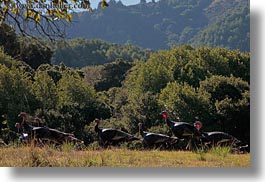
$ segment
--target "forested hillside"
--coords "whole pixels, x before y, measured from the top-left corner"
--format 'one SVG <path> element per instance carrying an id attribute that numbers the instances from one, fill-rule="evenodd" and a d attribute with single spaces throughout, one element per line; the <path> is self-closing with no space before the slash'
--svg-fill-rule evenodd
<path id="1" fill-rule="evenodd" d="M 144 0 L 139 4 L 131 6 L 124 6 L 120 1 L 110 0 L 109 7 L 103 10 L 99 6 L 93 13 L 83 12 L 74 15 L 72 23 L 67 30 L 68 37 L 73 38 L 82 37 L 90 39 L 97 38 L 111 42 L 124 44 L 129 42 L 140 47 L 153 49 L 155 50 L 168 48 L 174 45 L 180 45 L 188 43 L 196 47 L 201 45 L 216 46 L 220 46 L 232 49 L 238 49 L 242 51 L 250 51 L 250 34 L 249 0 L 189 0 L 185 1 L 179 0 L 161 0 L 157 2 L 154 1 L 147 3 Z"/>
<path id="2" fill-rule="evenodd" d="M 89 40 L 82 38 L 79 38 L 66 41 L 57 41 L 55 45 L 50 46 L 53 47 L 54 53 L 51 59 L 51 63 L 59 65 L 62 61 L 66 65 L 70 67 L 76 67 L 81 68 L 90 65 L 101 65 L 107 63 L 113 62 L 117 59 L 122 59 L 131 62 L 134 60 L 138 60 L 145 61 L 149 58 L 151 51 L 150 49 L 142 49 L 129 43 L 124 45 L 111 43 L 102 40 L 92 39 L 94 40 Z"/>
<path id="3" fill-rule="evenodd" d="M 36 116 L 40 117 L 42 124 L 62 131 L 74 133 L 76 137 L 84 140 L 86 145 L 96 140 L 96 134 L 94 130 L 95 123 L 93 122 L 95 118 L 101 118 L 103 127 L 108 127 L 122 129 L 137 135 L 138 131 L 138 122 L 143 122 L 147 130 L 171 135 L 169 129 L 159 113 L 166 109 L 171 112 L 171 118 L 176 120 L 177 116 L 182 120 L 192 123 L 197 117 L 203 124 L 203 131 L 210 131 L 218 130 L 230 133 L 246 142 L 250 142 L 250 94 L 249 90 L 250 74 L 250 58 L 249 53 L 243 53 L 239 51 L 222 48 L 216 48 L 204 47 L 196 48 L 186 45 L 152 53 L 147 61 L 139 61 L 127 62 L 118 58 L 115 62 L 103 65 L 86 67 L 81 69 L 74 69 L 63 65 L 40 64 L 35 70 L 26 63 L 8 56 L 5 52 L 12 51 L 7 49 L 1 49 L 0 56 L 0 136 L 7 143 L 17 139 L 15 123 L 19 122 L 18 113 L 25 111 L 30 115 L 29 122 Z M 32 52 L 33 56 L 47 49 L 41 48 Z"/>
<path id="4" fill-rule="evenodd" d="M 70 37 L 83 37 L 64 41 L 58 41 L 53 47 L 54 53 L 50 62 L 59 65 L 62 61 L 65 65 L 72 67 L 82 67 L 90 65 L 98 65 L 115 61 L 117 59 L 121 59 L 132 62 L 134 60 L 146 61 L 149 57 L 153 49 L 161 49 L 168 48 L 174 45 L 180 45 L 188 43 L 194 47 L 205 45 L 213 47 L 217 46 L 224 47 L 231 49 L 238 49 L 242 51 L 250 51 L 249 30 L 249 4 L 247 0 L 230 1 L 214 0 L 192 0 L 188 1 L 170 0 L 163 0 L 156 2 L 145 3 L 143 0 L 139 5 L 129 6 L 125 6 L 120 2 L 112 0 L 109 7 L 103 10 L 100 7 L 92 13 L 82 12 L 75 14 L 73 21 L 72 26 L 68 27 L 68 33 Z M 142 50 L 139 46 L 146 48 Z M 101 38 L 99 39 L 90 39 L 92 38 Z"/>

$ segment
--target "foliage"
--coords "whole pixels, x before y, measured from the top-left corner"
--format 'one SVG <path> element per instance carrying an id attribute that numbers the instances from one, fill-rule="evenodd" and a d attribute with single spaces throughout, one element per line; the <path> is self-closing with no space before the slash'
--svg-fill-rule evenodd
<path id="1" fill-rule="evenodd" d="M 13 63 L 14 65 L 15 60 L 11 58 L 11 57 L 4 53 L 4 51 L 2 47 L 0 49 L 0 64 L 4 65 L 8 67 L 12 67 Z"/>
<path id="2" fill-rule="evenodd" d="M 3 24 L 0 24 L 0 47 L 3 46 L 4 50 L 4 52 L 11 56 L 15 56 L 18 55 L 19 51 L 19 44 L 17 35 L 14 29 L 9 26 L 9 25 L 5 23 L 1 23 Z"/>
<path id="3" fill-rule="evenodd" d="M 215 48 L 203 47 L 195 49 L 187 45 L 185 46 L 175 47 L 167 51 L 160 51 L 151 55 L 147 62 L 136 62 L 130 71 L 125 80 L 121 89 L 115 91 L 110 98 L 111 92 L 107 93 L 107 97 L 112 99 L 108 101 L 116 115 L 127 124 L 128 127 L 134 134 L 137 130 L 137 122 L 144 122 L 148 129 L 155 126 L 163 127 L 158 113 L 163 109 L 168 109 L 173 112 L 172 118 L 178 117 L 189 122 L 193 122 L 197 116 L 203 123 L 205 131 L 219 130 L 228 132 L 245 141 L 249 141 L 249 79 L 249 54 L 236 51 L 232 51 L 222 48 Z M 218 92 L 211 91 L 212 86 L 220 88 Z M 217 101 L 213 99 L 217 94 L 221 98 Z M 230 99 L 226 99 L 228 94 L 233 95 Z M 236 72 L 240 68 L 243 70 Z"/>
<path id="4" fill-rule="evenodd" d="M 85 73 L 85 79 L 93 86 L 94 86 L 97 91 L 102 91 L 107 90 L 113 87 L 120 87 L 122 86 L 122 82 L 125 78 L 127 72 L 132 66 L 132 64 L 128 62 L 121 60 L 118 59 L 114 61 L 114 62 L 106 64 L 102 66 L 92 67 L 87 67 L 83 69 Z"/>
<path id="5" fill-rule="evenodd" d="M 84 81 L 77 76 L 79 75 L 69 75 L 65 72 L 62 77 L 58 83 L 58 90 L 59 102 L 58 104 L 59 108 L 67 107 L 72 105 L 75 106 L 75 105 L 81 108 L 85 107 L 85 105 L 90 104 L 94 101 L 91 99 L 95 97 L 95 92 L 92 87 L 86 84 L 84 84 Z"/>
<path id="6" fill-rule="evenodd" d="M 44 123 L 50 127 L 53 127 L 66 132 L 74 132 L 76 136 L 82 138 L 85 134 L 83 133 L 84 125 L 94 120 L 95 117 L 100 117 L 102 118 L 109 117 L 109 108 L 101 100 L 97 98 L 96 93 L 93 87 L 86 83 L 83 76 L 79 70 L 74 70 L 63 65 L 58 66 L 42 65 L 32 74 L 26 71 L 23 66 L 18 66 L 17 61 L 13 60 L 8 56 L 3 53 L 0 54 L 1 61 L 0 88 L 1 130 L 6 129 L 11 132 L 15 130 L 14 125 L 16 121 L 19 121 L 17 116 L 21 111 L 25 111 L 34 117 L 34 115 L 42 118 L 42 123 Z M 5 137 L 12 137 L 10 135 Z M 9 142 L 10 138 L 6 140 Z"/>
<path id="7" fill-rule="evenodd" d="M 50 64 L 50 62 L 53 52 L 49 46 L 44 41 L 32 39 L 34 38 L 21 38 L 20 43 L 20 53 L 19 55 L 20 59 L 29 65 L 34 69 L 36 69 L 42 64 Z"/>
<path id="8" fill-rule="evenodd" d="M 37 0 L 31 1 L 15 0 L 11 0 L 7 1 L 1 0 L 0 2 L 1 6 L 0 13 L 0 24 L 5 23 L 9 24 L 16 28 L 23 35 L 28 35 L 37 34 L 43 37 L 46 37 L 52 40 L 56 38 L 64 36 L 63 26 L 65 26 L 65 22 L 70 22 L 73 16 L 72 13 L 79 10 L 77 8 L 85 10 L 92 11 L 89 0 L 76 0 L 72 1 L 62 0 Z M 101 6 L 103 9 L 109 5 L 105 0 L 101 0 Z"/>
<path id="9" fill-rule="evenodd" d="M 242 51 L 250 51 L 250 23 L 249 25 L 250 19 L 250 10 L 248 6 L 243 6 L 242 4 L 239 6 L 235 6 L 233 10 L 223 14 L 223 18 L 218 18 L 212 22 L 211 26 L 209 26 L 199 31 L 197 35 L 193 37 L 192 42 L 195 46 L 203 45 L 220 46 L 224 46 L 229 45 L 230 48 L 234 49 L 238 49 Z M 210 14 L 206 16 L 212 16 L 212 11 L 216 11 L 217 7 L 212 7 L 206 10 Z"/>
<path id="10" fill-rule="evenodd" d="M 206 121 L 209 120 L 209 116 L 211 107 L 209 101 L 209 94 L 203 90 L 197 90 L 193 88 L 193 87 L 186 84 L 179 84 L 176 82 L 171 82 L 167 84 L 167 85 L 161 92 L 159 98 L 159 103 L 163 106 L 164 106 L 171 111 L 174 111 L 174 114 L 179 117 L 183 120 L 188 121 L 194 121 L 195 117 L 199 117 L 202 121 Z"/>
<path id="11" fill-rule="evenodd" d="M 18 121 L 17 114 L 21 111 L 27 111 L 31 117 L 39 116 L 45 125 L 67 132 L 73 133 L 87 144 L 97 141 L 97 136 L 94 130 L 95 123 L 91 122 L 97 117 L 103 121 L 101 127 L 115 128 L 138 135 L 138 123 L 143 122 L 146 131 L 171 134 L 169 129 L 158 113 L 167 108 L 171 113 L 172 120 L 179 118 L 191 123 L 197 117 L 203 124 L 202 131 L 223 131 L 231 134 L 244 142 L 249 143 L 250 139 L 250 109 L 249 74 L 250 57 L 249 53 L 243 53 L 237 50 L 230 50 L 218 47 L 214 48 L 206 47 L 194 48 L 189 45 L 186 45 L 152 53 L 147 61 L 139 61 L 129 62 L 118 59 L 114 62 L 98 66 L 92 66 L 81 69 L 82 70 L 70 68 L 63 64 L 57 65 L 42 64 L 35 71 L 23 64 L 0 51 L 1 74 L 0 79 L 0 94 L 1 128 L 9 131 L 14 130 L 14 122 Z M 6 132 L 2 132 L 1 137 L 7 138 Z"/>
<path id="12" fill-rule="evenodd" d="M 0 23 L 0 46 L 4 53 L 14 58 L 24 62 L 31 66 L 31 68 L 36 69 L 39 65 L 48 63 L 49 65 L 53 52 L 50 47 L 45 40 L 38 39 L 35 37 L 22 37 L 17 34 L 16 33 L 15 28 L 13 28 L 7 24 L 6 23 L 2 23 L 1 25 Z"/>
<path id="13" fill-rule="evenodd" d="M 147 3 L 144 1 L 136 5 L 130 6 L 125 6 L 120 2 L 110 1 L 110 7 L 103 11 L 99 8 L 92 14 L 81 12 L 73 15 L 73 19 L 78 23 L 66 30 L 69 36 L 74 38 L 83 37 L 88 39 L 95 38 L 99 38 L 110 42 L 126 44 L 128 41 L 143 48 L 148 48 L 156 50 L 162 49 L 166 49 L 175 45 L 191 44 L 196 47 L 203 45 L 212 47 L 219 46 L 231 49 L 238 49 L 242 51 L 250 51 L 250 8 L 248 0 L 227 1 L 211 0 L 162 0 L 157 2 L 153 1 Z"/>
<path id="14" fill-rule="evenodd" d="M 84 82 L 84 80 L 77 75 L 71 75 L 64 73 L 62 77 L 58 83 L 57 90 L 58 88 L 58 109 L 64 114 L 65 130 L 75 131 L 76 135 L 82 136 L 82 132 L 84 128 L 85 124 L 87 124 L 97 117 L 101 117 L 103 118 L 108 116 L 108 108 L 102 103 L 96 99 L 96 93 L 94 89 L 89 85 Z"/>
<path id="15" fill-rule="evenodd" d="M 52 78 L 56 85 L 58 82 L 62 77 L 62 73 L 65 69 L 65 65 L 61 64 L 60 66 L 54 66 L 47 64 L 44 64 L 40 65 L 36 71 L 37 73 L 46 72 L 49 76 L 50 77 Z"/>
<path id="16" fill-rule="evenodd" d="M 29 122 L 36 116 L 40 117 L 42 124 L 66 132 L 73 133 L 77 137 L 85 141 L 86 145 L 93 142 L 92 149 L 97 147 L 97 136 L 94 130 L 94 119 L 99 118 L 103 121 L 101 127 L 116 128 L 139 136 L 137 123 L 142 122 L 147 131 L 167 134 L 171 134 L 169 129 L 158 113 L 165 109 L 171 111 L 171 118 L 184 120 L 191 123 L 197 117 L 203 122 L 203 131 L 211 131 L 220 130 L 231 134 L 246 143 L 250 143 L 250 54 L 244 51 L 249 51 L 249 2 L 245 0 L 231 1 L 190 0 L 186 1 L 178 0 L 166 0 L 147 3 L 143 0 L 138 5 L 126 7 L 120 2 L 110 1 L 111 8 L 102 11 L 98 9 L 92 15 L 81 12 L 71 15 L 69 9 L 63 10 L 58 7 L 57 11 L 37 12 L 29 7 L 22 12 L 17 12 L 16 6 L 11 9 L 7 4 L 15 2 L 11 0 L 1 3 L 0 17 L 1 21 L 0 31 L 0 137 L 7 143 L 13 143 L 17 138 L 14 124 L 19 121 L 18 112 L 25 111 L 29 116 Z M 40 25 L 51 25 L 40 22 L 50 17 L 50 23 L 58 19 L 68 21 L 80 21 L 67 32 L 73 37 L 95 37 L 117 43 L 109 43 L 98 39 L 90 40 L 79 38 L 68 41 L 57 41 L 53 43 L 48 43 L 35 37 L 21 37 L 15 34 L 15 30 L 25 31 L 20 27 L 26 19 L 30 23 L 29 30 L 33 27 L 37 32 Z M 28 165 L 47 165 L 49 162 L 33 151 Z M 24 16 L 23 12 L 27 14 L 13 29 L 8 23 L 8 16 L 15 14 Z M 168 50 L 162 50 L 154 52 L 149 49 L 144 50 L 134 44 L 149 48 L 156 49 L 172 47 Z M 106 165 L 108 161 L 105 156 L 100 156 L 101 165 Z M 54 27 L 50 27 L 50 32 L 45 29 L 41 32 L 52 33 L 58 35 Z M 99 5 L 104 8 L 109 5 L 104 1 Z M 202 162 L 207 159 L 207 155 L 201 154 Z M 213 46 L 215 48 L 202 46 L 202 44 Z M 98 159 L 94 161 L 88 161 L 89 166 Z M 192 45 L 176 46 L 187 43 Z M 38 3 L 36 0 L 27 3 Z M 15 19 L 11 17 L 12 22 L 16 23 Z M 60 1 L 54 3 L 68 3 Z M 226 48 L 242 50 L 230 50 Z"/>
<path id="17" fill-rule="evenodd" d="M 53 49 L 55 49 L 54 54 L 52 58 L 52 64 L 60 64 L 62 61 L 66 65 L 72 67 L 78 67 L 80 68 L 85 66 L 94 65 L 99 65 L 112 62 L 118 59 L 122 59 L 131 62 L 134 60 L 140 60 L 144 61 L 148 59 L 151 51 L 149 50 L 142 50 L 141 48 L 134 46 L 130 44 L 122 45 L 110 43 L 98 39 L 92 40 L 87 40 L 83 38 L 79 38 L 66 41 L 58 41 Z"/>
<path id="18" fill-rule="evenodd" d="M 44 109 L 44 108 L 50 110 L 48 109 L 52 109 L 56 107 L 58 100 L 55 82 L 54 81 L 48 74 L 47 72 L 36 72 L 35 76 L 34 77 L 34 82 L 32 85 L 32 91 L 36 97 L 42 105 L 41 108 Z"/>
<path id="19" fill-rule="evenodd" d="M 213 117 L 218 123 L 220 129 L 229 133 L 234 133 L 234 135 L 241 138 L 245 141 L 250 141 L 250 135 L 249 131 L 250 125 L 250 95 L 249 84 L 241 79 L 233 77 L 234 76 L 229 77 L 217 76 L 213 76 L 201 82 L 201 89 L 205 90 L 206 92 L 210 93 L 210 102 L 213 107 Z"/>
<path id="20" fill-rule="evenodd" d="M 1 130 L 6 127 L 13 130 L 15 124 L 18 120 L 17 116 L 21 111 L 25 111 L 31 113 L 39 107 L 38 103 L 35 97 L 31 91 L 30 86 L 32 83 L 30 77 L 25 73 L 13 67 L 9 68 L 4 65 L 0 64 L 0 106 L 1 126 Z M 8 121 L 6 123 L 3 127 L 2 123 L 4 119 Z"/>

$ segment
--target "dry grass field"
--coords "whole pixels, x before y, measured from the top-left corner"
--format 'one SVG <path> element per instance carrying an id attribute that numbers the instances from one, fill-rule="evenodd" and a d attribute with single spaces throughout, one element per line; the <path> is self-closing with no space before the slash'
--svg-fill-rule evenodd
<path id="1" fill-rule="evenodd" d="M 56 150 L 50 147 L 39 148 L 29 147 L 14 147 L 0 148 L 0 166 L 11 167 L 250 167 L 250 154 L 232 154 L 225 148 L 216 148 L 210 151 L 206 152 L 201 151 L 195 152 L 174 151 L 144 150 L 139 151 L 123 149 L 93 150 L 89 149 L 77 151 L 66 146 L 60 150 Z"/>

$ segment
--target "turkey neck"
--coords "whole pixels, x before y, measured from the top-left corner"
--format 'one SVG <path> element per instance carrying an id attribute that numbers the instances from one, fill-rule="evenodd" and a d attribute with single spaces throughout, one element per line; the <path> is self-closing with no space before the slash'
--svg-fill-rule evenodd
<path id="1" fill-rule="evenodd" d="M 143 130 L 141 126 L 139 126 L 139 132 L 143 138 L 144 136 L 145 138 L 145 132 L 144 134 Z"/>
<path id="2" fill-rule="evenodd" d="M 167 118 L 165 119 L 167 124 L 171 129 L 173 127 L 175 123 L 173 122 L 167 117 Z"/>
<path id="3" fill-rule="evenodd" d="M 95 126 L 95 132 L 100 133 L 102 132 L 102 128 L 101 130 L 98 125 L 100 124 L 98 122 Z"/>
<path id="4" fill-rule="evenodd" d="M 23 119 L 22 124 L 21 124 L 24 130 L 26 130 L 26 132 L 28 132 L 33 129 L 33 127 L 27 123 L 26 119 Z"/>

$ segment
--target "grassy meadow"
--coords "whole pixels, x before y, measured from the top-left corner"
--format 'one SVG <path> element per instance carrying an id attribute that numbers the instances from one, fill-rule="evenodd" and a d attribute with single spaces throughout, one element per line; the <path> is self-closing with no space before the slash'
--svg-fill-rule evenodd
<path id="1" fill-rule="evenodd" d="M 93 150 L 89 149 L 77 151 L 72 149 L 69 147 L 63 147 L 60 151 L 49 147 L 40 148 L 36 147 L 7 147 L 5 148 L 0 148 L 0 166 L 5 167 L 250 167 L 250 154 L 231 154 L 227 148 L 216 148 L 207 152 L 199 151 L 195 152 L 183 151 L 170 151 L 148 150 L 137 150 L 119 149 L 115 148 L 106 150 Z"/>

